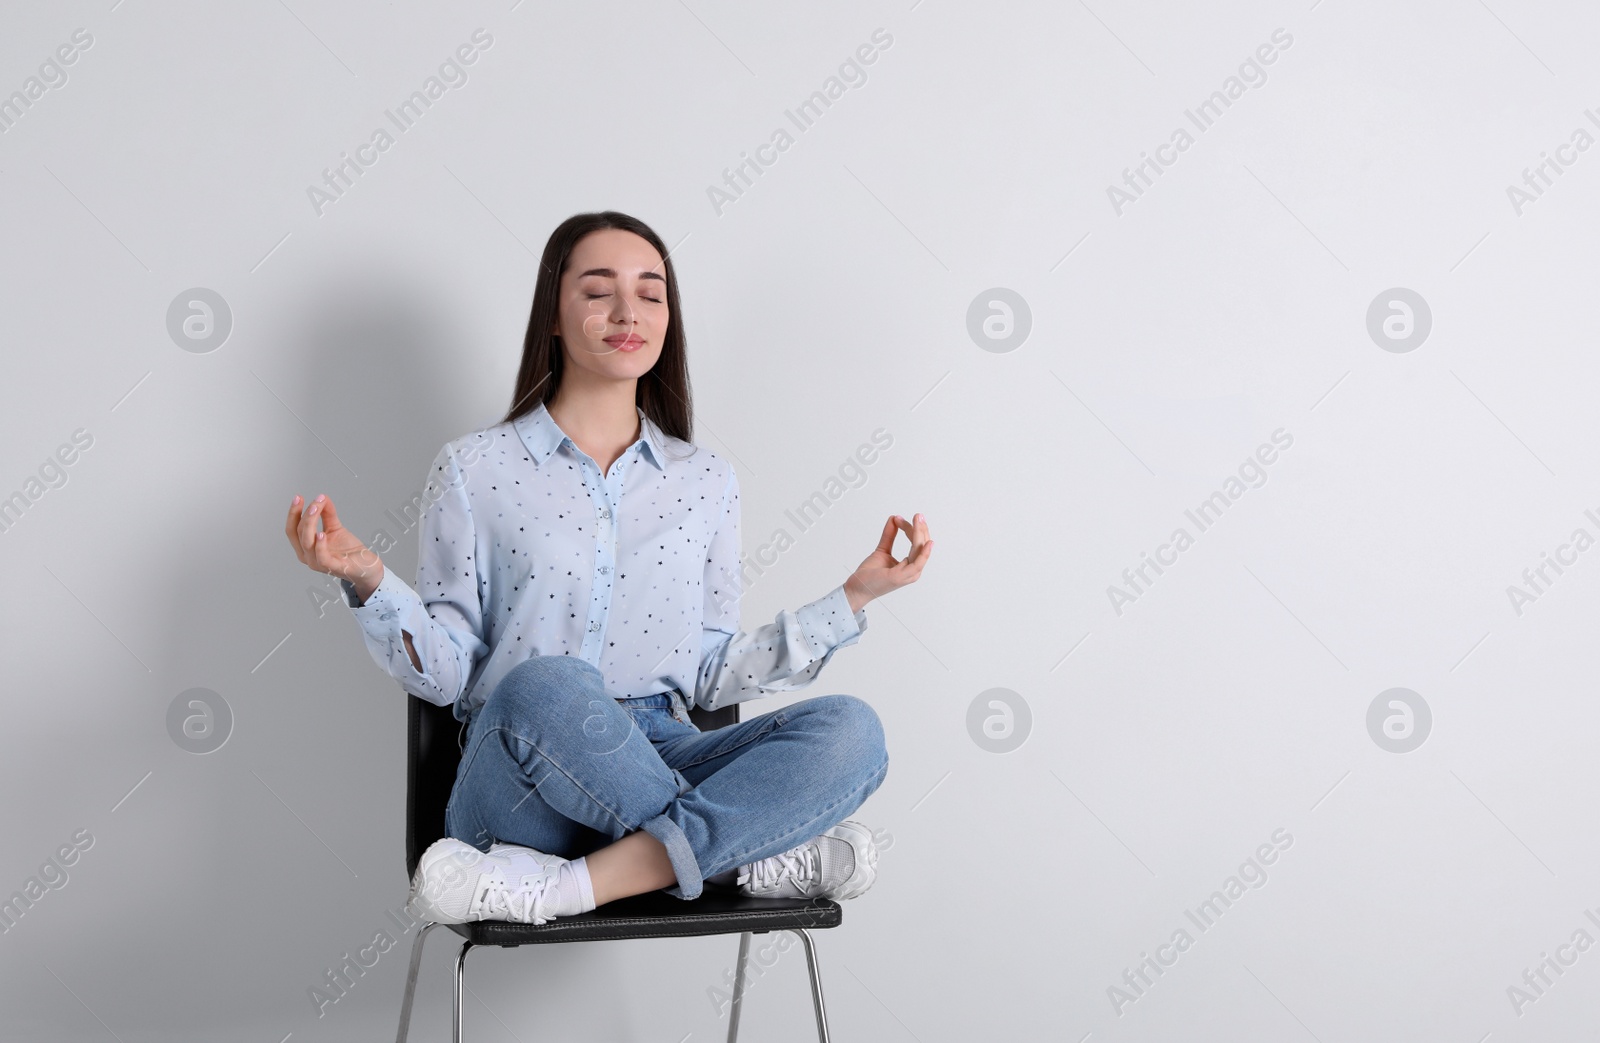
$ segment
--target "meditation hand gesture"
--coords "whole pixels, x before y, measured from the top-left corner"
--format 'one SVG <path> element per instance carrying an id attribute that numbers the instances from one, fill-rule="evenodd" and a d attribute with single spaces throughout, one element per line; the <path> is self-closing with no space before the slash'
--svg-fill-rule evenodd
<path id="1" fill-rule="evenodd" d="M 914 515 L 914 524 L 897 515 L 891 516 L 886 522 L 878 545 L 843 585 L 853 612 L 858 611 L 873 599 L 916 581 L 930 556 L 933 543 L 923 514 Z M 911 541 L 911 547 L 905 559 L 897 561 L 891 553 L 896 535 L 902 529 Z"/>
<path id="2" fill-rule="evenodd" d="M 360 600 L 366 601 L 383 577 L 382 561 L 353 532 L 341 524 L 334 506 L 326 496 L 319 494 L 313 501 L 303 506 L 300 495 L 293 498 L 286 523 L 285 531 L 300 561 L 315 571 L 329 574 L 353 584 Z"/>

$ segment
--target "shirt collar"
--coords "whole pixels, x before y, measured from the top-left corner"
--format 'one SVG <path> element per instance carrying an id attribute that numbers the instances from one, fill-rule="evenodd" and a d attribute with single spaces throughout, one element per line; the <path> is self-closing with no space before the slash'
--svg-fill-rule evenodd
<path id="1" fill-rule="evenodd" d="M 536 464 L 542 465 L 564 443 L 571 443 L 576 451 L 576 446 L 549 414 L 545 404 L 541 401 L 535 409 L 517 420 L 514 425 Z M 641 424 L 641 436 L 633 445 L 643 444 L 646 449 L 645 455 L 661 470 L 666 470 L 666 456 L 664 450 L 665 435 L 640 408 L 636 406 Z"/>

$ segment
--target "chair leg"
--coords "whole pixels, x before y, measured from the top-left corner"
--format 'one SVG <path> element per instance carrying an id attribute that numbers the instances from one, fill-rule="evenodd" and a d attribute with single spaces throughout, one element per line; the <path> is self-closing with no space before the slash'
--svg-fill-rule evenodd
<path id="1" fill-rule="evenodd" d="M 791 932 L 800 938 L 804 946 L 808 963 L 813 1002 L 817 1022 L 819 1043 L 829 1043 L 829 1036 L 826 1019 L 823 995 L 817 958 L 813 940 L 807 930 L 800 928 L 792 928 Z"/>
<path id="2" fill-rule="evenodd" d="M 425 938 L 438 923 L 430 921 L 421 927 L 413 941 L 408 973 L 404 994 L 396 1043 L 406 1043 L 412 1010 L 416 984 Z"/>
<path id="3" fill-rule="evenodd" d="M 740 938 L 736 968 L 735 985 L 730 1010 L 727 1043 L 736 1043 L 744 991 L 747 956 L 751 938 L 751 932 L 743 932 Z"/>
<path id="4" fill-rule="evenodd" d="M 455 974 L 454 997 L 453 1043 L 461 1043 L 463 1035 L 463 1015 L 464 971 L 467 955 L 475 946 L 468 940 L 463 943 L 457 958 Z"/>

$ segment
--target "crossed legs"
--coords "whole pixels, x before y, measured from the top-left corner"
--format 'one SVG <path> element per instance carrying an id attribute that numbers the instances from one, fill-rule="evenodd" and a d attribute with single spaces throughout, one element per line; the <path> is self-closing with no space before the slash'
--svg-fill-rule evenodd
<path id="1" fill-rule="evenodd" d="M 497 840 L 567 857 L 585 855 L 596 904 L 661 888 L 683 899 L 698 897 L 705 877 L 791 849 L 845 819 L 882 783 L 888 768 L 882 725 L 868 703 L 850 695 L 827 695 L 807 699 L 722 729 L 702 733 L 687 725 L 676 725 L 651 739 L 606 690 L 599 671 L 577 656 L 534 656 L 508 673 L 475 714 L 446 815 L 448 833 L 484 852 Z"/>

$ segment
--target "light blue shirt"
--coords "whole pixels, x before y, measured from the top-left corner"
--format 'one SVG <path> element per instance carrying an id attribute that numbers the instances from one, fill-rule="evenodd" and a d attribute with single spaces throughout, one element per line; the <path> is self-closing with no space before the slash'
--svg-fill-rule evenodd
<path id="1" fill-rule="evenodd" d="M 354 605 L 353 587 L 346 590 L 369 652 L 406 691 L 467 719 L 512 667 L 535 655 L 575 655 L 598 667 L 613 698 L 628 698 L 675 690 L 706 710 L 802 688 L 811 683 L 838 648 L 855 643 L 868 624 L 864 611 L 852 613 L 842 583 L 824 596 L 747 633 L 738 627 L 741 589 L 739 484 L 732 466 L 710 451 L 667 435 L 640 410 L 641 435 L 605 472 L 562 431 L 542 404 L 525 416 L 446 443 L 433 462 L 426 488 L 412 506 L 420 515 L 420 555 L 415 589 L 388 570 L 365 604 Z M 401 633 L 410 633 L 423 670 L 413 667 Z"/>

